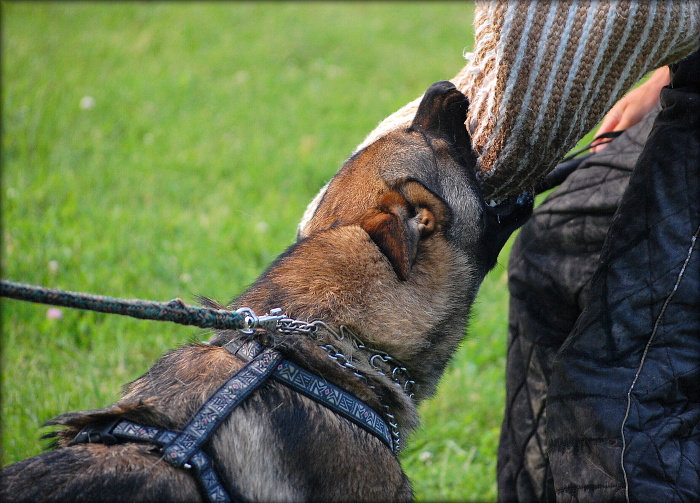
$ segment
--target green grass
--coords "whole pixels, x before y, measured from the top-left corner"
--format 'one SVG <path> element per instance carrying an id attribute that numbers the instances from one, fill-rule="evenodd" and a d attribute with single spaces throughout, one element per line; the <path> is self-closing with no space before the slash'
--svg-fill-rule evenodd
<path id="1" fill-rule="evenodd" d="M 297 224 L 307 203 L 379 121 L 423 92 L 432 82 L 452 77 L 463 64 L 462 50 L 472 45 L 472 5 L 456 3 L 126 3 L 2 2 L 2 241 L 2 276 L 12 280 L 119 297 L 167 300 L 178 296 L 192 304 L 197 293 L 226 301 L 244 289 L 276 255 L 293 242 Z M 121 385 L 141 375 L 166 348 L 207 337 L 203 330 L 65 309 L 61 320 L 47 319 L 47 307 L 2 299 L 2 448 L 4 465 L 42 451 L 41 422 L 65 411 L 102 407 L 118 398 Z M 421 501 L 494 501 L 496 451 L 504 398 L 504 369 L 507 326 L 506 251 L 482 288 L 468 336 L 441 383 L 438 395 L 422 406 L 423 427 L 414 434 L 401 460 Z M 81 109 L 86 96 L 94 99 L 94 108 Z"/>

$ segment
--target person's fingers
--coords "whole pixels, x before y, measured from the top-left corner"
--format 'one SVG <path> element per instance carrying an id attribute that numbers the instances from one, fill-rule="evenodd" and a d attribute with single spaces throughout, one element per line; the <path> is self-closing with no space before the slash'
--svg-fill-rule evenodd
<path id="1" fill-rule="evenodd" d="M 621 107 L 622 102 L 618 102 L 606 115 L 603 121 L 595 134 L 595 138 L 606 133 L 621 129 L 620 126 L 623 119 L 624 107 Z M 598 152 L 605 148 L 606 143 L 594 145 L 591 149 L 594 152 Z"/>

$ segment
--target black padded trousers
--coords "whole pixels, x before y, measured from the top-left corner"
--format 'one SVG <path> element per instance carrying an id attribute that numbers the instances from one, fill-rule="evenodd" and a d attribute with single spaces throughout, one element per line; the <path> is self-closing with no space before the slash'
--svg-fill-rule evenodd
<path id="1" fill-rule="evenodd" d="M 506 382 L 507 401 L 498 454 L 499 501 L 507 502 L 552 501 L 700 501 L 700 243 L 700 96 L 697 83 L 700 73 L 697 54 L 674 74 L 672 86 L 661 91 L 661 108 L 584 162 L 535 212 L 516 240 L 509 264 L 510 311 Z"/>

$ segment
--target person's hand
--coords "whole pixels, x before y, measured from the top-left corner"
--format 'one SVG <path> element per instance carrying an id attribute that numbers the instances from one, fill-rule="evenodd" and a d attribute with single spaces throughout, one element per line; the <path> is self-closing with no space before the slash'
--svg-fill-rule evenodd
<path id="1" fill-rule="evenodd" d="M 666 66 L 658 69 L 650 76 L 648 80 L 631 91 L 616 103 L 605 116 L 595 136 L 612 131 L 621 131 L 639 122 L 646 114 L 652 110 L 659 100 L 659 95 L 662 88 L 670 83 L 670 69 Z M 605 148 L 606 142 L 593 147 L 591 151 L 598 152 Z"/>

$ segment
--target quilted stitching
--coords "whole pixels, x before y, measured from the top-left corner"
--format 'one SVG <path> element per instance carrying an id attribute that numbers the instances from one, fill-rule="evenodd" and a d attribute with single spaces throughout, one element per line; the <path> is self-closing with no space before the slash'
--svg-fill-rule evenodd
<path id="1" fill-rule="evenodd" d="M 700 243 L 688 256 L 692 235 L 700 230 L 700 81 L 700 54 L 696 54 L 674 69 L 674 85 L 661 92 L 665 107 L 650 133 L 653 117 L 649 117 L 591 158 L 541 205 L 515 241 L 509 266 L 509 286 L 511 294 L 507 371 L 507 400 L 499 450 L 498 484 L 500 501 L 696 501 L 700 500 L 700 290 Z M 686 259 L 686 271 L 677 282 Z"/>
<path id="2" fill-rule="evenodd" d="M 691 254 L 684 276 L 675 288 L 693 237 L 700 224 L 700 202 L 692 195 L 700 193 L 700 123 L 700 96 L 680 88 L 665 89 L 661 96 L 668 106 L 659 115 L 611 227 L 610 238 L 601 254 L 600 266 L 591 282 L 590 300 L 567 341 L 562 346 L 553 367 L 547 406 L 550 419 L 546 431 L 555 488 L 559 501 L 697 501 L 700 496 L 700 337 L 700 253 Z M 628 392 L 630 396 L 629 414 L 625 416 Z M 621 427 L 626 444 L 623 454 Z M 610 442 L 595 441 L 608 438 Z"/>

